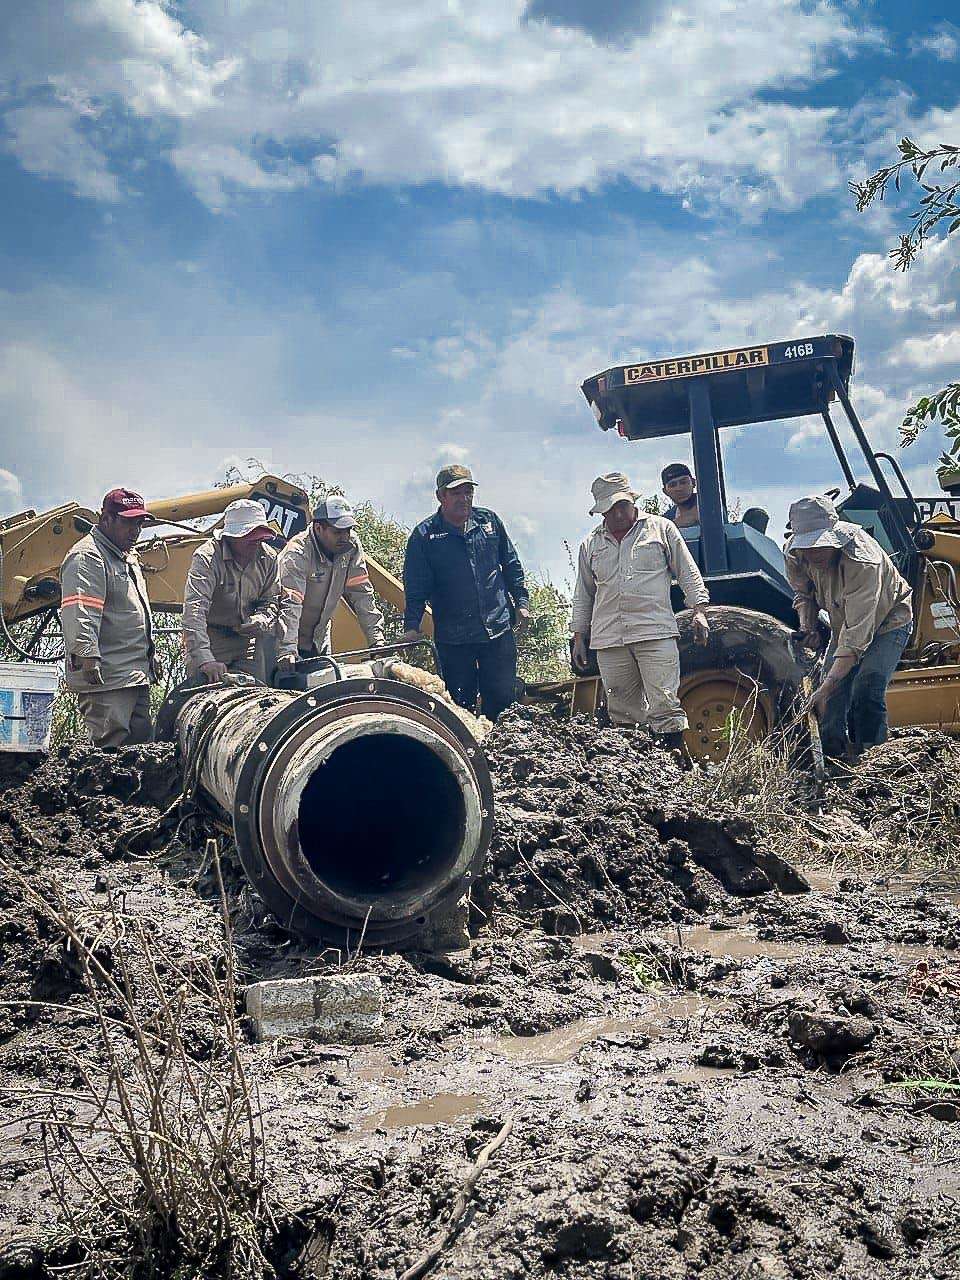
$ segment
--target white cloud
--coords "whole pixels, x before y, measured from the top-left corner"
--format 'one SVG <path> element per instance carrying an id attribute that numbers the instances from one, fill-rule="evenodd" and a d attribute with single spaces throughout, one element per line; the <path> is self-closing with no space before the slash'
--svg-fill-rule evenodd
<path id="1" fill-rule="evenodd" d="M 827 0 L 754 0 L 747 23 L 739 0 L 694 0 L 650 14 L 642 34 L 601 47 L 582 27 L 526 20 L 526 0 L 488 0 L 483 6 L 450 4 L 447 0 L 356 0 L 348 6 L 310 5 L 297 0 L 224 6 L 223 0 L 189 0 L 175 8 L 158 0 L 65 0 L 40 0 L 28 14 L 7 19 L 7 58 L 0 53 L 0 78 L 17 92 L 53 88 L 62 100 L 94 114 L 113 104 L 172 129 L 171 158 L 202 199 L 220 209 L 226 188 L 277 191 L 351 176 L 382 183 L 446 182 L 522 198 L 590 189 L 616 177 L 682 196 L 689 203 L 727 204 L 752 215 L 771 207 L 791 208 L 841 182 L 828 135 L 844 123 L 833 108 L 797 106 L 774 100 L 778 90 L 800 89 L 829 77 L 836 62 L 880 38 Z M 283 171 L 264 161 L 264 140 L 298 155 L 304 142 L 323 153 L 311 161 L 291 160 Z M 76 183 L 75 167 L 61 175 Z"/>
<path id="2" fill-rule="evenodd" d="M 927 338 L 907 338 L 893 358 L 896 364 L 911 366 L 918 370 L 951 369 L 955 374 L 960 365 L 960 328 L 930 334 Z"/>
<path id="3" fill-rule="evenodd" d="M 18 501 L 22 495 L 22 486 L 19 477 L 9 470 L 0 468 L 0 500 L 6 501 L 11 500 Z"/>
<path id="4" fill-rule="evenodd" d="M 119 200 L 121 194 L 117 177 L 111 172 L 103 155 L 91 141 L 81 133 L 82 118 L 62 103 L 22 107 L 8 112 L 1 119 L 7 135 L 2 141 L 3 148 L 15 156 L 25 170 L 47 178 L 57 178 L 69 184 L 83 197 L 110 202 Z"/>
<path id="5" fill-rule="evenodd" d="M 912 55 L 927 53 L 942 61 L 954 61 L 960 54 L 960 35 L 955 27 L 948 23 L 942 23 L 931 32 L 923 36 L 912 36 L 907 46 Z"/>

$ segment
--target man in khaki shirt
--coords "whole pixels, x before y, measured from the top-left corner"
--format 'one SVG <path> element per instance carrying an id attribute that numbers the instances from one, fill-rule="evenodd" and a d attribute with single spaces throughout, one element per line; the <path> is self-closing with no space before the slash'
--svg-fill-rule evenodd
<path id="1" fill-rule="evenodd" d="M 692 556 L 676 526 L 663 517 L 638 511 L 637 496 L 623 473 L 610 473 L 593 481 L 594 505 L 590 513 L 603 515 L 602 523 L 586 538 L 580 548 L 571 627 L 574 637 L 574 664 L 586 666 L 588 646 L 596 650 L 611 720 L 616 724 L 645 723 L 672 748 L 682 748 L 687 721 L 678 697 L 680 677 L 677 622 L 671 603 L 671 578 L 676 577 L 688 607 L 694 611 L 694 631 L 698 643 L 706 643 L 710 628 L 703 610 L 709 601 L 708 591 Z"/>
<path id="2" fill-rule="evenodd" d="M 275 631 L 280 592 L 276 551 L 267 544 L 279 531 L 267 523 L 261 504 L 249 498 L 231 502 L 224 511 L 224 525 L 194 552 L 185 588 L 182 628 L 187 677 L 217 683 L 230 672 L 249 674 L 262 681 L 266 680 L 264 640 Z"/>
<path id="3" fill-rule="evenodd" d="M 356 522 L 352 507 L 343 497 L 332 495 L 316 506 L 311 527 L 290 540 L 280 553 L 279 568 L 281 591 L 279 631 L 277 650 L 278 672 L 288 671 L 298 657 L 306 658 L 329 653 L 331 622 L 340 598 L 345 598 L 356 614 L 369 646 L 376 647 L 384 643 L 383 617 L 372 588 L 360 540 L 354 529 Z"/>
<path id="4" fill-rule="evenodd" d="M 65 651 L 66 684 L 75 691 L 84 722 L 96 747 L 116 747 L 152 741 L 153 729 L 149 712 L 150 683 L 154 677 L 154 652 L 151 609 L 143 575 L 134 547 L 145 522 L 152 519 L 140 495 L 125 489 L 114 489 L 104 497 L 97 525 L 68 551 L 61 568 L 61 620 Z"/>
<path id="5" fill-rule="evenodd" d="M 795 593 L 794 603 L 806 641 L 812 649 L 820 646 L 816 627 L 819 610 L 828 612 L 832 634 L 824 665 L 824 677 L 808 707 L 818 715 L 825 754 L 835 758 L 858 755 L 865 748 L 885 741 L 888 734 L 886 690 L 912 632 L 911 589 L 880 544 L 858 525 L 841 521 L 832 502 L 824 496 L 809 496 L 792 503 L 789 514 L 791 534 L 785 548 L 786 576 Z"/>

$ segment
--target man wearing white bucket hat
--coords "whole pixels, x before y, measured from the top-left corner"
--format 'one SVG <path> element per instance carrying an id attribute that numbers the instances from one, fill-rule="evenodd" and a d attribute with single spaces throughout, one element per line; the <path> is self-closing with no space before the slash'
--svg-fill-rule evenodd
<path id="1" fill-rule="evenodd" d="M 332 618 L 341 598 L 345 598 L 356 615 L 369 646 L 376 647 L 384 643 L 384 619 L 372 588 L 360 539 L 355 531 L 356 519 L 353 509 L 343 496 L 330 495 L 315 507 L 311 527 L 291 539 L 281 552 L 279 566 L 281 589 L 280 617 L 277 656 L 279 670 L 289 669 L 296 660 L 329 653 Z"/>
<path id="2" fill-rule="evenodd" d="M 590 513 L 602 515 L 602 522 L 581 544 L 571 626 L 574 638 L 574 663 L 586 667 L 589 647 L 595 649 L 612 722 L 616 724 L 646 724 L 672 749 L 682 750 L 687 721 L 678 697 L 680 677 L 677 622 L 671 603 L 671 579 L 675 577 L 692 612 L 697 643 L 706 643 L 710 628 L 704 610 L 710 596 L 695 562 L 675 524 L 661 516 L 638 511 L 637 496 L 624 473 L 610 473 L 597 478 L 591 487 L 594 503 Z"/>
<path id="3" fill-rule="evenodd" d="M 66 684 L 77 693 L 79 709 L 95 746 L 115 747 L 151 741 L 153 732 L 149 711 L 150 685 L 155 676 L 151 607 L 135 546 L 144 523 L 153 519 L 139 494 L 120 488 L 112 490 L 103 499 L 98 524 L 68 552 L 61 567 L 61 620 L 65 651 Z"/>
<path id="4" fill-rule="evenodd" d="M 880 544 L 858 525 L 840 520 L 834 504 L 824 496 L 807 496 L 793 503 L 789 511 L 789 535 L 785 549 L 787 579 L 795 592 L 794 604 L 809 647 L 819 647 L 816 625 L 821 608 L 829 614 L 831 635 L 824 666 L 824 676 L 808 707 L 818 715 L 825 754 L 838 759 L 847 754 L 855 758 L 865 748 L 887 740 L 886 690 L 912 631 L 911 589 Z"/>
<path id="5" fill-rule="evenodd" d="M 244 673 L 265 681 L 264 641 L 275 630 L 280 592 L 276 552 L 268 543 L 280 533 L 278 528 L 268 523 L 262 505 L 251 499 L 239 499 L 226 506 L 223 523 L 194 553 L 186 582 L 182 621 L 185 662 L 188 677 L 216 683 L 229 673 Z"/>

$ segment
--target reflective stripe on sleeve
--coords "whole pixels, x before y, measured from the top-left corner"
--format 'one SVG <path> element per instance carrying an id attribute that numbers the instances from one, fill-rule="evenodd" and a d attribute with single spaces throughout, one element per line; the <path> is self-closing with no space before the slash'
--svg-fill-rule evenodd
<path id="1" fill-rule="evenodd" d="M 351 588 L 370 583 L 370 579 L 368 574 L 365 573 L 354 577 L 347 579 L 345 584 L 347 588 Z"/>
<path id="2" fill-rule="evenodd" d="M 104 599 L 84 594 L 76 594 L 62 598 L 60 607 L 63 608 L 75 605 L 82 605 L 88 607 L 103 610 L 105 603 Z"/>
<path id="3" fill-rule="evenodd" d="M 289 596 L 302 603 L 305 599 L 304 594 L 291 587 L 285 587 L 284 590 Z"/>

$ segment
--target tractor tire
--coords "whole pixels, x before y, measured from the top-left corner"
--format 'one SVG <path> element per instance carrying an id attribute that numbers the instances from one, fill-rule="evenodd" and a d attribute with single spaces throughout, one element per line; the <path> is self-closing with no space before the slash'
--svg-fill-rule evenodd
<path id="1" fill-rule="evenodd" d="M 792 653 L 790 628 L 771 616 L 740 607 L 713 606 L 706 609 L 711 631 L 707 646 L 695 644 L 691 612 L 678 614 L 681 681 L 679 695 L 690 726 L 684 735 L 687 747 L 693 759 L 719 761 L 727 756 L 732 738 L 738 729 L 756 742 L 769 736 L 792 720 L 796 711 L 803 672 Z"/>

